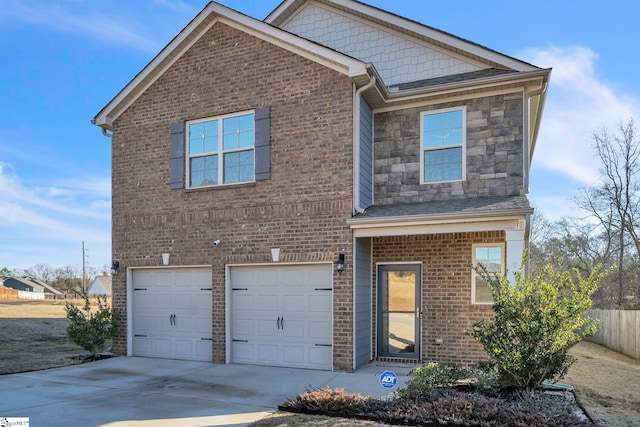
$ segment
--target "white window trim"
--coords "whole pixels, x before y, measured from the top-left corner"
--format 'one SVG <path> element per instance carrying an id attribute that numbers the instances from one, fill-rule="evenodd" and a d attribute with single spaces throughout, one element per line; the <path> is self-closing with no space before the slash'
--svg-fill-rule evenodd
<path id="1" fill-rule="evenodd" d="M 451 182 L 458 182 L 466 180 L 466 135 L 467 133 L 466 106 L 457 106 L 459 107 L 454 107 L 435 110 L 424 111 L 420 113 L 420 182 L 422 185 L 437 184 Z M 449 112 L 451 111 L 462 111 L 462 178 L 453 180 L 433 181 L 425 182 L 424 171 L 424 153 L 431 150 L 425 150 L 424 145 L 424 117 L 427 115 Z M 454 148 L 459 146 L 457 145 L 452 145 L 448 146 L 443 146 L 432 149 L 433 150 L 437 149 Z"/>
<path id="2" fill-rule="evenodd" d="M 231 183 L 224 183 L 224 154 L 245 151 L 250 149 L 243 148 L 223 150 L 223 128 L 222 123 L 224 119 L 228 118 L 254 114 L 254 122 L 255 120 L 255 109 L 245 111 L 187 121 L 185 124 L 185 173 L 185 188 L 190 189 L 196 189 L 240 185 L 255 182 L 255 127 L 254 130 L 254 144 L 251 150 L 253 151 L 254 179 L 250 181 L 243 181 Z M 218 149 L 216 154 L 210 153 L 204 153 L 192 156 L 189 151 L 189 126 L 193 124 L 207 122 L 216 120 L 219 122 L 218 129 Z M 209 155 L 218 155 L 218 184 L 198 186 L 191 186 L 191 173 L 190 169 L 191 159 L 197 157 L 203 157 Z"/>
<path id="3" fill-rule="evenodd" d="M 476 281 L 478 274 L 475 269 L 477 265 L 476 254 L 476 248 L 481 247 L 500 247 L 502 256 L 501 263 L 501 269 L 500 274 L 504 276 L 505 272 L 506 259 L 505 244 L 503 243 L 481 243 L 477 244 L 472 244 L 472 266 L 475 268 L 472 268 L 472 275 L 471 298 L 471 303 L 475 305 L 493 305 L 494 301 L 488 302 L 476 302 Z"/>

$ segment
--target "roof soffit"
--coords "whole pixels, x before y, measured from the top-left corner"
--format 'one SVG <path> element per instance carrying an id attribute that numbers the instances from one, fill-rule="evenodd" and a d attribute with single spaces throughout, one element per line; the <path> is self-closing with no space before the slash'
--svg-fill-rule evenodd
<path id="1" fill-rule="evenodd" d="M 275 26 L 281 27 L 285 24 L 308 3 L 316 3 L 331 7 L 353 16 L 387 28 L 397 32 L 476 62 L 484 64 L 488 67 L 492 67 L 512 69 L 516 71 L 532 71 L 540 68 L 473 42 L 415 21 L 354 0 L 285 0 L 270 14 L 263 21 Z"/>
<path id="2" fill-rule="evenodd" d="M 166 46 L 97 114 L 92 122 L 97 125 L 110 130 L 113 122 L 154 82 L 212 27 L 219 22 L 230 26 L 307 58 L 313 61 L 360 81 L 368 80 L 367 65 L 361 61 L 292 34 L 214 2 L 210 2 L 170 43 Z"/>

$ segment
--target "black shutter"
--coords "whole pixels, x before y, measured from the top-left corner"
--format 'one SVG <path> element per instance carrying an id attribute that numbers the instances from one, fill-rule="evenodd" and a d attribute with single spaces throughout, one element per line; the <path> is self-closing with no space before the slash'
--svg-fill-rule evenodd
<path id="1" fill-rule="evenodd" d="M 170 141 L 170 189 L 179 189 L 185 187 L 185 135 L 185 123 L 183 122 L 171 124 L 170 129 L 171 136 Z"/>
<path id="2" fill-rule="evenodd" d="M 255 109 L 255 114 L 254 118 L 255 122 L 255 181 L 270 179 L 270 165 L 271 161 L 270 152 L 270 107 Z"/>

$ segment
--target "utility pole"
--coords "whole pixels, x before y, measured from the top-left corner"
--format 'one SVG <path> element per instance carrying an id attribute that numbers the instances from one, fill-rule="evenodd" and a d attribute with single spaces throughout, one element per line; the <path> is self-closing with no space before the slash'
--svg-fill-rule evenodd
<path id="1" fill-rule="evenodd" d="M 82 244 L 82 258 L 83 262 L 82 264 L 83 268 L 82 277 L 82 287 L 83 293 L 86 293 L 87 289 L 86 288 L 86 262 L 85 247 L 85 243 L 83 239 Z"/>

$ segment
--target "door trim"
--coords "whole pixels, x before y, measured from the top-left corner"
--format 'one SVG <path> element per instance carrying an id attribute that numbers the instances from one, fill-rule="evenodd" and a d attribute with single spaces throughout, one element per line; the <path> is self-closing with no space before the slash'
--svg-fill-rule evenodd
<path id="1" fill-rule="evenodd" d="M 375 342 L 376 358 L 384 358 L 409 359 L 422 360 L 422 302 L 423 280 L 423 262 L 419 261 L 407 261 L 405 262 L 377 262 L 375 266 L 376 279 L 375 284 L 376 288 L 375 297 L 376 306 L 375 315 Z M 380 302 L 381 282 L 380 271 L 381 267 L 389 267 L 391 266 L 398 266 L 400 270 L 404 266 L 414 266 L 418 267 L 418 273 L 416 282 L 416 307 L 419 311 L 420 315 L 416 319 L 416 335 L 415 339 L 417 348 L 415 352 L 415 356 L 409 357 L 380 355 L 381 339 L 382 308 Z"/>

